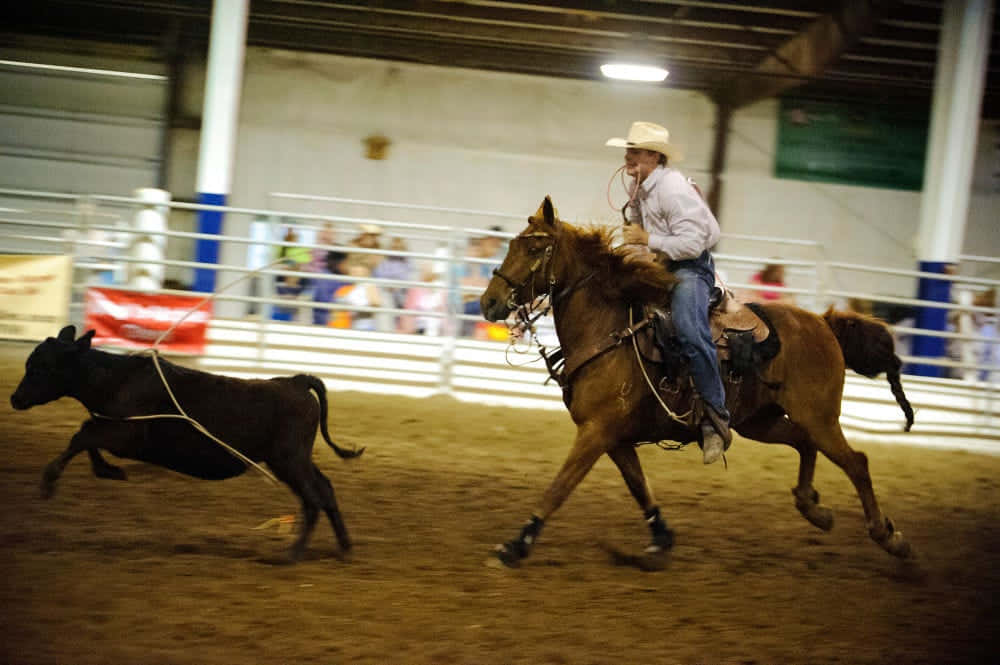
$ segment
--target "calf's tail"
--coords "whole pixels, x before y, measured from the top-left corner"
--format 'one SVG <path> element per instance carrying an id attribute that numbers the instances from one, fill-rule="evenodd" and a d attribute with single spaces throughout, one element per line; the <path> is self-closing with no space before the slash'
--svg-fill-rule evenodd
<path id="1" fill-rule="evenodd" d="M 903 391 L 900 378 L 901 361 L 894 351 L 894 341 L 888 328 L 881 320 L 851 312 L 836 311 L 832 307 L 823 314 L 824 319 L 832 330 L 841 348 L 847 367 L 864 376 L 872 378 L 885 371 L 893 395 L 904 413 L 906 420 L 905 431 L 909 431 L 913 423 L 913 410 Z"/>
<path id="2" fill-rule="evenodd" d="M 295 378 L 306 384 L 316 395 L 320 406 L 320 428 L 322 435 L 326 442 L 334 451 L 338 456 L 344 459 L 358 457 L 364 452 L 365 448 L 361 448 L 356 450 L 349 450 L 338 446 L 330 437 L 327 424 L 328 412 L 326 393 L 326 387 L 320 379 L 314 376 L 302 374 L 295 377 Z"/>

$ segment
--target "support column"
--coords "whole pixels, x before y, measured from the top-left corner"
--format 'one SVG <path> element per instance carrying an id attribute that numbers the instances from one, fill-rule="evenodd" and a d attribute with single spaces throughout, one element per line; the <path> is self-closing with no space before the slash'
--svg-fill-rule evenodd
<path id="1" fill-rule="evenodd" d="M 722 174 L 724 170 L 728 145 L 729 132 L 733 109 L 728 103 L 716 101 L 716 118 L 712 159 L 710 167 L 711 187 L 707 199 L 709 207 L 721 225 L 721 198 L 723 185 Z"/>
<path id="2" fill-rule="evenodd" d="M 226 204 L 231 185 L 246 36 L 248 9 L 248 0 L 214 0 L 204 98 L 197 179 L 198 203 L 221 206 Z M 198 233 L 217 234 L 222 231 L 223 215 L 221 211 L 203 210 L 198 213 Z M 200 239 L 196 241 L 196 261 L 206 263 L 218 263 L 218 240 Z M 216 273 L 215 269 L 199 268 L 195 270 L 194 290 L 210 292 L 215 287 Z"/>
<path id="3" fill-rule="evenodd" d="M 916 248 L 920 271 L 944 274 L 952 271 L 962 249 L 969 202 L 992 20 L 992 0 L 946 0 L 943 11 L 929 140 Z M 931 278 L 920 278 L 917 298 L 950 303 L 951 281 Z M 915 327 L 941 331 L 946 329 L 949 310 L 931 306 L 917 308 Z M 945 354 L 946 341 L 941 337 L 914 336 L 912 355 L 939 358 Z M 911 373 L 926 376 L 946 376 L 948 368 L 918 364 L 910 369 Z"/>

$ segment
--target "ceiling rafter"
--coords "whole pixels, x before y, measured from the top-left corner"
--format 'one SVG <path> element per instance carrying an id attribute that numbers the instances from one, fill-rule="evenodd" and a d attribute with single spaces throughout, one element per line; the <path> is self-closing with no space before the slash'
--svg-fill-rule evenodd
<path id="1" fill-rule="evenodd" d="M 849 15 L 839 20 L 848 30 L 831 36 L 840 26 L 829 17 L 830 0 L 554 0 L 251 0 L 248 45 L 583 79 L 600 79 L 599 66 L 604 60 L 641 51 L 672 71 L 665 85 L 746 101 L 790 91 L 816 96 L 929 104 L 936 64 L 942 0 L 844 0 L 843 6 L 888 6 L 861 29 L 854 28 Z M 108 42 L 109 50 L 124 45 L 159 50 L 172 26 L 176 26 L 189 48 L 206 48 L 212 0 L 36 0 L 14 4 L 5 17 L 6 45 L 22 45 L 32 36 L 51 44 L 54 37 Z M 985 114 L 1000 117 L 1000 57 L 992 56 L 988 64 Z M 1000 21 L 994 16 L 994 35 Z"/>

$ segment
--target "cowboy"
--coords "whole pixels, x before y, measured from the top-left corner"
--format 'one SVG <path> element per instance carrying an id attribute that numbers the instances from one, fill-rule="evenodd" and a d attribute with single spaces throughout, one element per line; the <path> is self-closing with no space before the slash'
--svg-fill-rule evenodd
<path id="1" fill-rule="evenodd" d="M 700 425 L 703 440 L 703 460 L 706 465 L 718 461 L 731 440 L 729 417 L 714 344 L 708 321 L 709 301 L 715 279 L 714 263 L 709 250 L 716 244 L 720 236 L 719 224 L 708 206 L 690 181 L 670 164 L 682 157 L 676 147 L 669 142 L 669 131 L 662 126 L 648 122 L 633 122 L 626 139 L 613 138 L 606 141 L 607 146 L 625 148 L 625 173 L 633 178 L 630 200 L 625 209 L 626 224 L 623 228 L 624 243 L 645 247 L 666 257 L 669 268 L 679 280 L 671 294 L 671 310 L 676 332 L 689 363 L 694 385 L 704 404 L 705 417 Z"/>

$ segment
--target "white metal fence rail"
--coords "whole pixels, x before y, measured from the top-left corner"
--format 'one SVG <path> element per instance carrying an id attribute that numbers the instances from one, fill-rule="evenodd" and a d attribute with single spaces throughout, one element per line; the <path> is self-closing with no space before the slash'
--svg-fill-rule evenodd
<path id="1" fill-rule="evenodd" d="M 465 256 L 466 239 L 487 235 L 491 220 L 525 219 L 523 215 L 307 195 L 272 194 L 287 207 L 304 201 L 313 211 L 206 206 L 180 202 L 164 204 L 177 216 L 205 209 L 220 210 L 233 219 L 248 218 L 271 229 L 267 237 L 252 234 L 215 236 L 184 230 L 174 217 L 166 231 L 142 231 L 147 235 L 163 236 L 168 243 L 207 239 L 244 250 L 256 247 L 272 257 L 283 247 L 364 255 L 398 256 L 433 269 L 431 281 L 306 273 L 315 285 L 324 280 L 371 285 L 383 290 L 420 288 L 438 292 L 446 306 L 436 311 L 283 298 L 275 293 L 273 279 L 305 276 L 301 270 L 262 269 L 257 292 L 235 291 L 218 294 L 231 315 L 217 316 L 210 325 L 208 350 L 197 362 L 207 369 L 237 375 L 256 376 L 305 371 L 320 375 L 332 388 L 377 391 L 416 396 L 446 392 L 460 399 L 542 408 L 561 408 L 559 389 L 544 384 L 546 373 L 534 354 L 505 353 L 506 343 L 460 336 L 463 324 L 485 326 L 479 317 L 458 312 L 462 292 L 475 296 L 482 288 L 460 285 L 455 268 L 462 265 L 491 265 L 496 261 Z M 913 433 L 900 435 L 902 416 L 884 381 L 848 376 L 842 422 L 849 433 L 871 439 L 937 445 L 941 443 L 1000 452 L 1000 368 L 982 363 L 968 355 L 939 359 L 904 357 L 905 361 L 965 370 L 965 380 L 904 377 L 904 384 L 918 414 Z M 0 190 L 0 252 L 72 254 L 76 270 L 71 320 L 82 321 L 82 295 L 89 286 L 102 284 L 122 288 L 130 266 L 149 260 L 126 255 L 133 238 L 131 222 L 140 200 L 125 197 Z M 717 253 L 717 266 L 735 275 L 766 263 L 780 263 L 790 268 L 789 286 L 765 288 L 796 295 L 800 305 L 817 312 L 848 297 L 897 304 L 933 306 L 963 313 L 997 317 L 998 308 L 917 300 L 904 294 L 830 289 L 830 275 L 836 271 L 912 278 L 927 277 L 950 280 L 964 289 L 997 288 L 1000 280 L 926 273 L 828 261 L 820 244 L 794 239 L 740 237 L 772 245 L 779 243 L 813 248 L 815 260 L 785 260 Z M 349 243 L 283 242 L 278 229 L 293 228 L 312 238 L 327 223 L 343 238 L 371 224 L 413 246 L 409 251 L 357 247 Z M 248 263 L 208 264 L 174 258 L 160 260 L 168 277 L 181 282 L 196 268 L 216 270 L 219 286 L 256 270 Z M 345 311 L 376 316 L 376 330 L 339 329 L 307 323 L 312 310 Z M 927 331 L 903 324 L 895 327 L 897 335 L 934 335 L 965 345 L 989 345 L 997 340 L 967 332 Z M 438 335 L 400 333 L 395 326 L 402 316 L 439 320 Z M 338 213 L 338 205 L 371 210 L 391 209 L 400 219 Z M 274 307 L 294 311 L 293 321 L 273 321 Z M 736 277 L 728 285 L 737 289 L 761 288 Z M 992 257 L 967 256 L 962 261 L 1000 262 Z M 427 217 L 452 218 L 453 224 L 427 223 Z M 185 289 L 165 288 L 158 292 L 189 295 Z"/>

